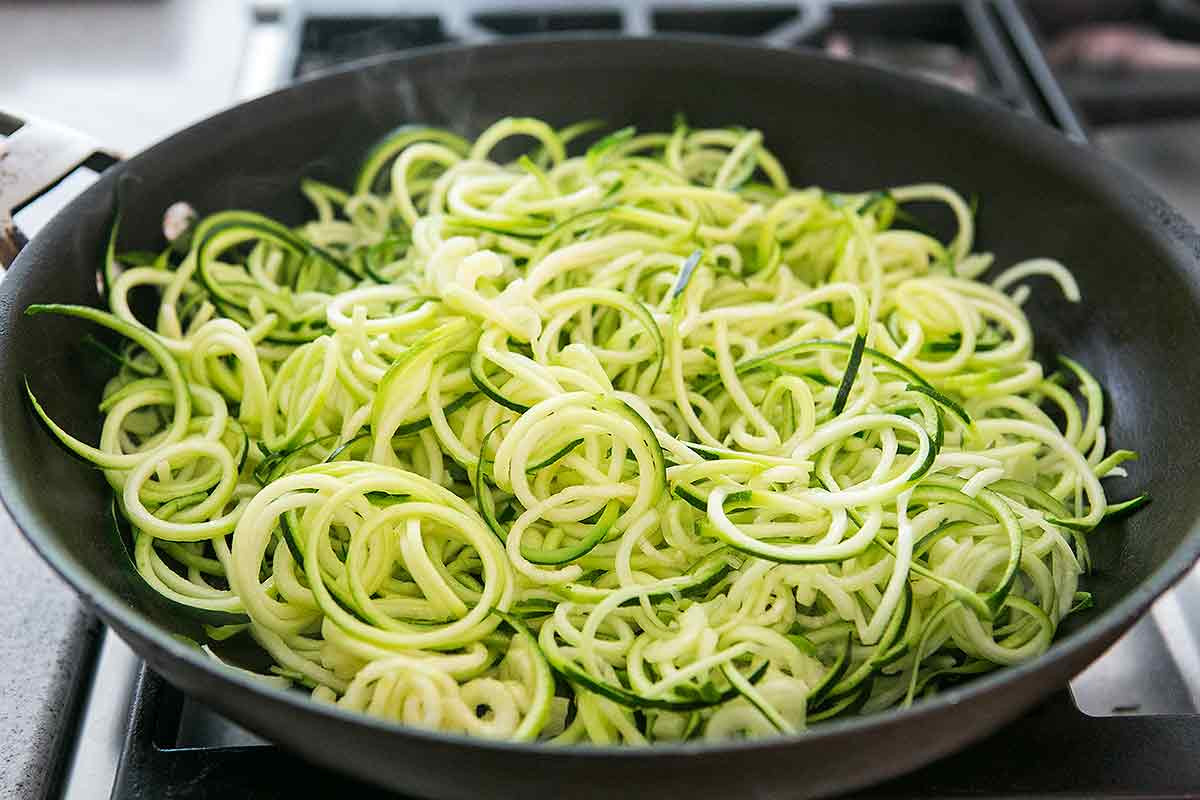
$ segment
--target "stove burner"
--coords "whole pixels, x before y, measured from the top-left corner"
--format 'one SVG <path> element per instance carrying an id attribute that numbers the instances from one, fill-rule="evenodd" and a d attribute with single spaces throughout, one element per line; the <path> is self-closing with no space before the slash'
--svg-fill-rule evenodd
<path id="1" fill-rule="evenodd" d="M 695 8 L 665 9 L 653 11 L 652 16 L 654 31 L 661 33 L 695 33 L 741 37 L 761 37 L 799 16 L 794 6 L 773 7 L 765 4 L 761 7 L 743 8 L 721 8 L 709 9 Z"/>
<path id="2" fill-rule="evenodd" d="M 946 798 L 1010 797 L 1024 793 L 1070 798 L 1193 796 L 1200 783 L 1200 759 L 1179 755 L 1194 752 L 1198 722 L 1194 716 L 1095 718 L 1081 714 L 1065 690 L 1030 714 L 977 745 L 894 780 L 854 793 L 859 798 L 937 797 Z M 161 800 L 168 786 L 196 787 L 185 797 L 198 799 L 355 796 L 368 800 L 402 800 L 399 796 L 370 787 L 355 780 L 303 762 L 274 747 L 247 745 L 200 749 L 174 744 L 185 702 L 183 696 L 147 669 L 139 679 L 133 720 L 111 800 Z"/>
<path id="3" fill-rule="evenodd" d="M 301 34 L 300 55 L 296 64 L 295 75 L 300 76 L 320 71 L 353 60 L 409 48 L 445 43 L 453 40 L 446 35 L 438 16 L 415 16 L 405 18 L 384 20 L 374 17 L 349 17 L 312 19 L 305 21 Z"/>
<path id="4" fill-rule="evenodd" d="M 541 13 L 534 14 L 511 12 L 497 12 L 476 15 L 474 19 L 478 24 L 494 32 L 505 35 L 520 35 L 542 33 L 574 31 L 620 31 L 622 26 L 621 15 L 615 12 Z"/>

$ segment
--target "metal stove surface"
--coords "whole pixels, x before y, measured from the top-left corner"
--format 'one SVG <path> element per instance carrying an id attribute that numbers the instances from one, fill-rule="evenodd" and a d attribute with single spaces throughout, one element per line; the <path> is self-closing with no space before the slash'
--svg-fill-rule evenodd
<path id="1" fill-rule="evenodd" d="M 358 0 L 257 2 L 234 100 L 264 93 L 292 79 L 358 57 L 421 45 L 559 30 L 722 33 L 760 40 L 771 47 L 816 46 L 838 56 L 871 60 L 988 97 L 1082 139 L 1092 133 L 1053 72 L 1038 37 L 1061 21 L 1039 3 L 1032 18 L 1022 4 L 1008 0 L 778 2 L 774 0 L 589 0 L 585 7 L 563 0 L 476 0 L 469 2 Z M 64 797 L 68 800 L 325 796 L 353 791 L 365 798 L 393 797 L 296 760 L 163 684 L 116 636 L 98 627 L 64 587 L 57 584 L 22 541 L 14 544 L 22 568 L 0 574 L 0 587 L 12 580 L 45 587 L 38 605 L 0 631 L 2 661 L 22 663 L 24 702 L 0 715 L 0 733 L 13 755 L 0 759 L 0 784 L 15 797 Z M 983 744 L 859 796 L 883 797 L 1120 796 L 1131 797 L 1200 796 L 1200 586 L 1197 571 L 1159 602 L 1131 632 L 1052 701 Z M 1174 122 L 1152 128 L 1136 125 L 1102 130 L 1091 140 L 1129 163 L 1200 223 L 1200 124 Z M 1087 107 L 1107 122 L 1129 121 L 1129 96 L 1109 104 L 1086 78 L 1073 79 L 1093 91 Z M 1115 3 L 1107 16 L 1146 25 L 1145 3 Z M 32 231 L 57 205 L 50 199 L 26 210 L 22 226 Z M 27 624 L 33 614 L 55 616 L 54 637 Z M 68 197 L 89 180 L 85 174 L 59 192 Z M 0 517 L 0 537 L 17 537 L 7 518 Z"/>

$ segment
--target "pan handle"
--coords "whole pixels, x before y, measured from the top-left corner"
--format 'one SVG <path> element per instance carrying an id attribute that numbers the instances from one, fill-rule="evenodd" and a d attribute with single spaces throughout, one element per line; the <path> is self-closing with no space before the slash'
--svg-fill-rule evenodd
<path id="1" fill-rule="evenodd" d="M 119 155 L 101 146 L 88 136 L 68 127 L 23 115 L 17 115 L 0 110 L 0 133 L 8 134 L 7 139 L 0 140 L 0 268 L 8 268 L 27 239 L 13 222 L 13 214 L 58 184 L 77 167 L 86 166 L 99 172 L 121 160 Z"/>

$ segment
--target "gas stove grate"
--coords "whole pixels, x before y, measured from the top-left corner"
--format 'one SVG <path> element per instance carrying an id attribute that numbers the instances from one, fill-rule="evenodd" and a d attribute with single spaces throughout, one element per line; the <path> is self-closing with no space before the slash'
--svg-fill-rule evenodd
<path id="1" fill-rule="evenodd" d="M 1200 782 L 1200 760 L 1185 754 L 1195 754 L 1200 719 L 1193 715 L 1129 717 L 1088 717 L 1077 709 L 1068 691 L 1062 691 L 1038 709 L 980 743 L 919 770 L 854 794 L 861 798 L 995 798 L 1028 795 L 1072 799 L 1112 797 L 1193 797 Z M 135 696 L 133 716 L 112 800 L 158 800 L 168 796 L 199 800 L 226 800 L 231 797 L 272 798 L 355 796 L 364 800 L 401 800 L 400 796 L 373 788 L 347 777 L 309 764 L 273 746 L 192 747 L 179 745 L 181 727 L 190 701 L 148 669 L 142 671 Z M 186 794 L 170 794 L 165 787 L 187 787 Z"/>
<path id="2" fill-rule="evenodd" d="M 760 42 L 775 47 L 811 47 L 908 72 L 979 94 L 1055 125 L 1074 138 L 1082 138 L 1082 126 L 1049 73 L 1024 14 L 1013 0 L 924 0 L 902 3 L 891 0 L 833 0 L 817 3 L 742 0 L 715 5 L 672 1 L 590 0 L 585 4 L 536 0 L 497 3 L 492 0 L 452 3 L 409 2 L 401 14 L 369 2 L 353 5 L 351 9 L 311 11 L 293 22 L 301 31 L 292 76 L 302 77 L 360 58 L 386 52 L 453 42 L 478 42 L 505 36 L 558 32 L 603 32 L 636 35 L 665 34 L 718 35 Z"/>

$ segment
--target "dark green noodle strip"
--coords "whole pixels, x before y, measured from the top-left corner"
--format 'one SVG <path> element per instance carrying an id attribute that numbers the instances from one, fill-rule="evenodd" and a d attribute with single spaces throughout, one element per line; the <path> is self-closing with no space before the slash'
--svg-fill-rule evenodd
<path id="1" fill-rule="evenodd" d="M 1094 600 L 1092 594 L 1088 592 L 1076 592 L 1073 599 L 1073 604 L 1071 608 L 1072 613 L 1089 609 L 1094 607 Z"/>
<path id="2" fill-rule="evenodd" d="M 160 263 L 163 253 L 149 250 L 128 250 L 116 254 L 115 258 L 118 263 L 133 267 L 142 266 L 154 266 Z"/>
<path id="3" fill-rule="evenodd" d="M 837 717 L 851 715 L 864 705 L 870 694 L 874 682 L 870 679 L 866 679 L 855 692 L 836 699 L 831 703 L 821 708 L 810 711 L 807 715 L 807 722 L 818 722 Z"/>
<path id="4" fill-rule="evenodd" d="M 268 455 L 254 470 L 254 477 L 259 483 L 264 485 L 287 472 L 290 465 L 312 447 L 328 445 L 336 441 L 338 434 L 330 434 L 326 436 L 315 438 L 280 453 Z"/>
<path id="5" fill-rule="evenodd" d="M 471 378 L 475 386 L 492 401 L 518 413 L 522 413 L 529 410 L 530 406 L 524 404 L 505 396 L 500 388 L 496 386 L 486 373 L 486 365 L 482 352 L 478 351 L 472 356 L 470 370 Z"/>
<path id="6" fill-rule="evenodd" d="M 535 473 L 540 470 L 550 466 L 570 454 L 586 441 L 581 439 L 575 439 L 540 461 L 526 467 L 526 473 Z"/>
<path id="7" fill-rule="evenodd" d="M 826 696 L 844 677 L 851 663 L 851 657 L 853 646 L 853 635 L 848 631 L 833 663 L 821 678 L 810 690 L 807 697 L 807 705 L 813 708 L 818 707 Z"/>
<path id="8" fill-rule="evenodd" d="M 1111 504 L 1107 508 L 1103 520 L 1109 520 L 1119 518 L 1128 515 L 1150 503 L 1152 498 L 1147 494 L 1143 494 L 1129 500 Z"/>
<path id="9" fill-rule="evenodd" d="M 832 415 L 836 416 L 841 414 L 844 409 L 860 365 L 865 345 L 865 336 L 860 334 L 855 337 L 851 350 L 848 363 L 832 407 Z"/>
<path id="10" fill-rule="evenodd" d="M 491 490 L 485 472 L 487 446 L 491 438 L 504 423 L 499 423 L 483 437 L 480 447 L 480 456 L 477 461 L 474 477 L 474 488 L 477 508 L 488 528 L 503 543 L 507 538 L 507 530 L 496 517 L 495 504 Z"/>
<path id="11" fill-rule="evenodd" d="M 104 263 L 101 271 L 103 288 L 106 298 L 110 295 L 117 278 L 120 274 L 121 264 L 116 252 L 122 215 L 119 206 L 113 218 L 105 248 Z"/>
<path id="12" fill-rule="evenodd" d="M 98 263 L 108 307 L 31 306 L 104 326 L 124 341 L 83 340 L 116 373 L 99 398 L 99 442 L 55 425 L 54 377 L 31 373 L 26 386 L 34 415 L 72 455 L 98 467 L 115 492 L 113 532 L 136 590 L 190 627 L 222 669 L 238 669 L 249 641 L 263 647 L 261 680 L 306 690 L 319 701 L 409 724 L 488 738 L 630 745 L 795 734 L 820 721 L 914 702 L 973 675 L 1040 656 L 1063 618 L 1088 608 L 1089 531 L 1148 502 L 1146 494 L 1110 504 L 1102 481 L 1121 477 L 1133 451 L 1109 451 L 1101 381 L 1068 357 L 1052 375 L 1031 358 L 1038 342 L 1020 306 L 1032 292 L 1056 286 L 1074 303 L 1079 289 L 1063 265 L 1038 258 L 1002 267 L 984 284 L 993 257 L 973 251 L 974 213 L 950 187 L 925 183 L 844 194 L 794 186 L 759 131 L 739 127 L 650 131 L 503 118 L 472 139 L 424 125 L 397 129 L 368 154 L 348 187 L 306 178 L 299 187 L 314 213 L 296 228 L 253 212 L 217 209 L 172 242 L 124 242 L 118 214 Z M 948 208 L 957 228 L 947 241 L 912 228 L 911 204 L 934 202 Z M 151 317 L 134 316 L 154 292 L 161 300 Z"/>
<path id="13" fill-rule="evenodd" d="M 535 564 L 543 566 L 552 566 L 571 563 L 586 555 L 604 540 L 611 530 L 621 507 L 615 502 L 609 502 L 597 523 L 591 526 L 589 533 L 575 544 L 552 549 L 538 548 L 522 545 L 521 552 L 524 558 Z"/>
<path id="14" fill-rule="evenodd" d="M 970 415 L 957 403 L 945 395 L 927 385 L 913 383 L 906 386 L 906 390 L 919 392 L 928 396 L 944 408 L 950 411 L 967 426 L 971 426 L 972 422 Z"/>

